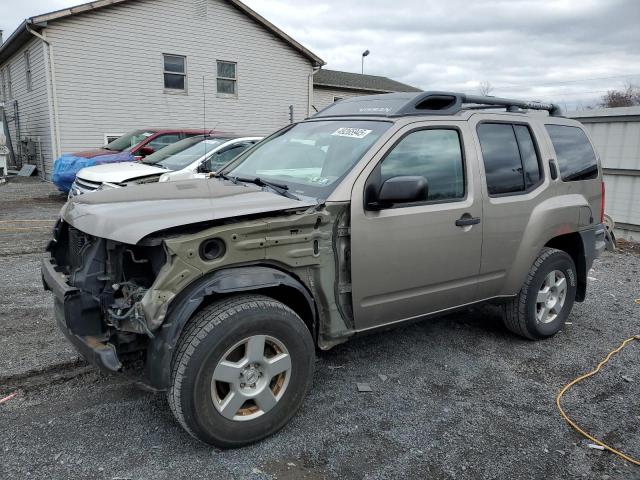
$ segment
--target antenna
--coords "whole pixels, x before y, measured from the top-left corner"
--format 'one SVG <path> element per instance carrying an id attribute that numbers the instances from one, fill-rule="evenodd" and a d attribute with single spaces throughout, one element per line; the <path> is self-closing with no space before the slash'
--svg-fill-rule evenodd
<path id="1" fill-rule="evenodd" d="M 204 158 L 206 162 L 207 150 L 207 146 L 206 139 L 207 141 L 206 127 L 206 96 L 205 81 L 205 77 L 203 74 L 202 78 L 203 98 L 203 131 L 204 153 Z"/>

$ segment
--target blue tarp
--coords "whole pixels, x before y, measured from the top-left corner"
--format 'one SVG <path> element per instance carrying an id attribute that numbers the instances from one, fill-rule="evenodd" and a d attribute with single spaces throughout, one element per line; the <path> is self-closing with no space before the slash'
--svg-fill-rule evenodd
<path id="1" fill-rule="evenodd" d="M 127 151 L 117 153 L 97 156 L 90 158 L 81 157 L 70 154 L 64 154 L 55 161 L 52 176 L 53 183 L 57 186 L 60 191 L 68 193 L 75 179 L 76 174 L 83 168 L 101 164 L 131 161 L 134 159 L 132 153 Z"/>

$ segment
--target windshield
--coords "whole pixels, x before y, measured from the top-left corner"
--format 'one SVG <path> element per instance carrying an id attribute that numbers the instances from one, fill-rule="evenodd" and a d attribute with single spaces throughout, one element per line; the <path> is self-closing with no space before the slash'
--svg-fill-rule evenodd
<path id="1" fill-rule="evenodd" d="M 119 152 L 130 149 L 135 146 L 146 138 L 152 135 L 155 133 L 151 131 L 139 130 L 135 130 L 137 131 L 130 132 L 107 144 L 104 148 L 110 150 Z"/>
<path id="2" fill-rule="evenodd" d="M 151 164 L 171 170 L 180 170 L 188 166 L 229 139 L 223 138 L 215 138 L 209 137 L 205 139 L 201 136 L 197 136 L 184 139 L 166 147 L 146 157 L 143 162 L 147 164 Z"/>
<path id="3" fill-rule="evenodd" d="M 294 193 L 317 198 L 326 198 L 338 183 L 359 160 L 380 136 L 391 126 L 391 122 L 350 120 L 328 121 L 312 121 L 296 124 L 263 141 L 224 169 L 222 173 L 232 177 L 257 178 L 284 184 Z"/>

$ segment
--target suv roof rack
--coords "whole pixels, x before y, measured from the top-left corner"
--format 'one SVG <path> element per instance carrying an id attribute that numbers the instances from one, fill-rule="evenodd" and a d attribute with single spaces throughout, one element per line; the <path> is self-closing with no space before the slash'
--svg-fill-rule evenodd
<path id="1" fill-rule="evenodd" d="M 469 95 L 461 93 L 433 91 L 415 93 L 409 92 L 362 96 L 348 98 L 334 103 L 316 113 L 313 117 L 358 116 L 374 116 L 395 117 L 413 115 L 453 115 L 463 110 L 504 108 L 508 111 L 513 112 L 523 110 L 543 110 L 548 111 L 550 116 L 561 116 L 562 112 L 559 106 L 554 104 L 486 96 Z"/>

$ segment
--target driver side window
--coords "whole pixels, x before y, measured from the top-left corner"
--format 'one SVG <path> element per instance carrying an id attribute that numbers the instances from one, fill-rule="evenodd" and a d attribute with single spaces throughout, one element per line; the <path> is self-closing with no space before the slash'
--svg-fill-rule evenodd
<path id="1" fill-rule="evenodd" d="M 386 156 L 380 165 L 382 183 L 390 178 L 400 176 L 421 176 L 427 179 L 428 193 L 427 201 L 437 201 L 458 200 L 464 198 L 465 190 L 464 170 L 462 150 L 459 132 L 454 129 L 425 129 L 412 132 L 400 140 Z"/>

